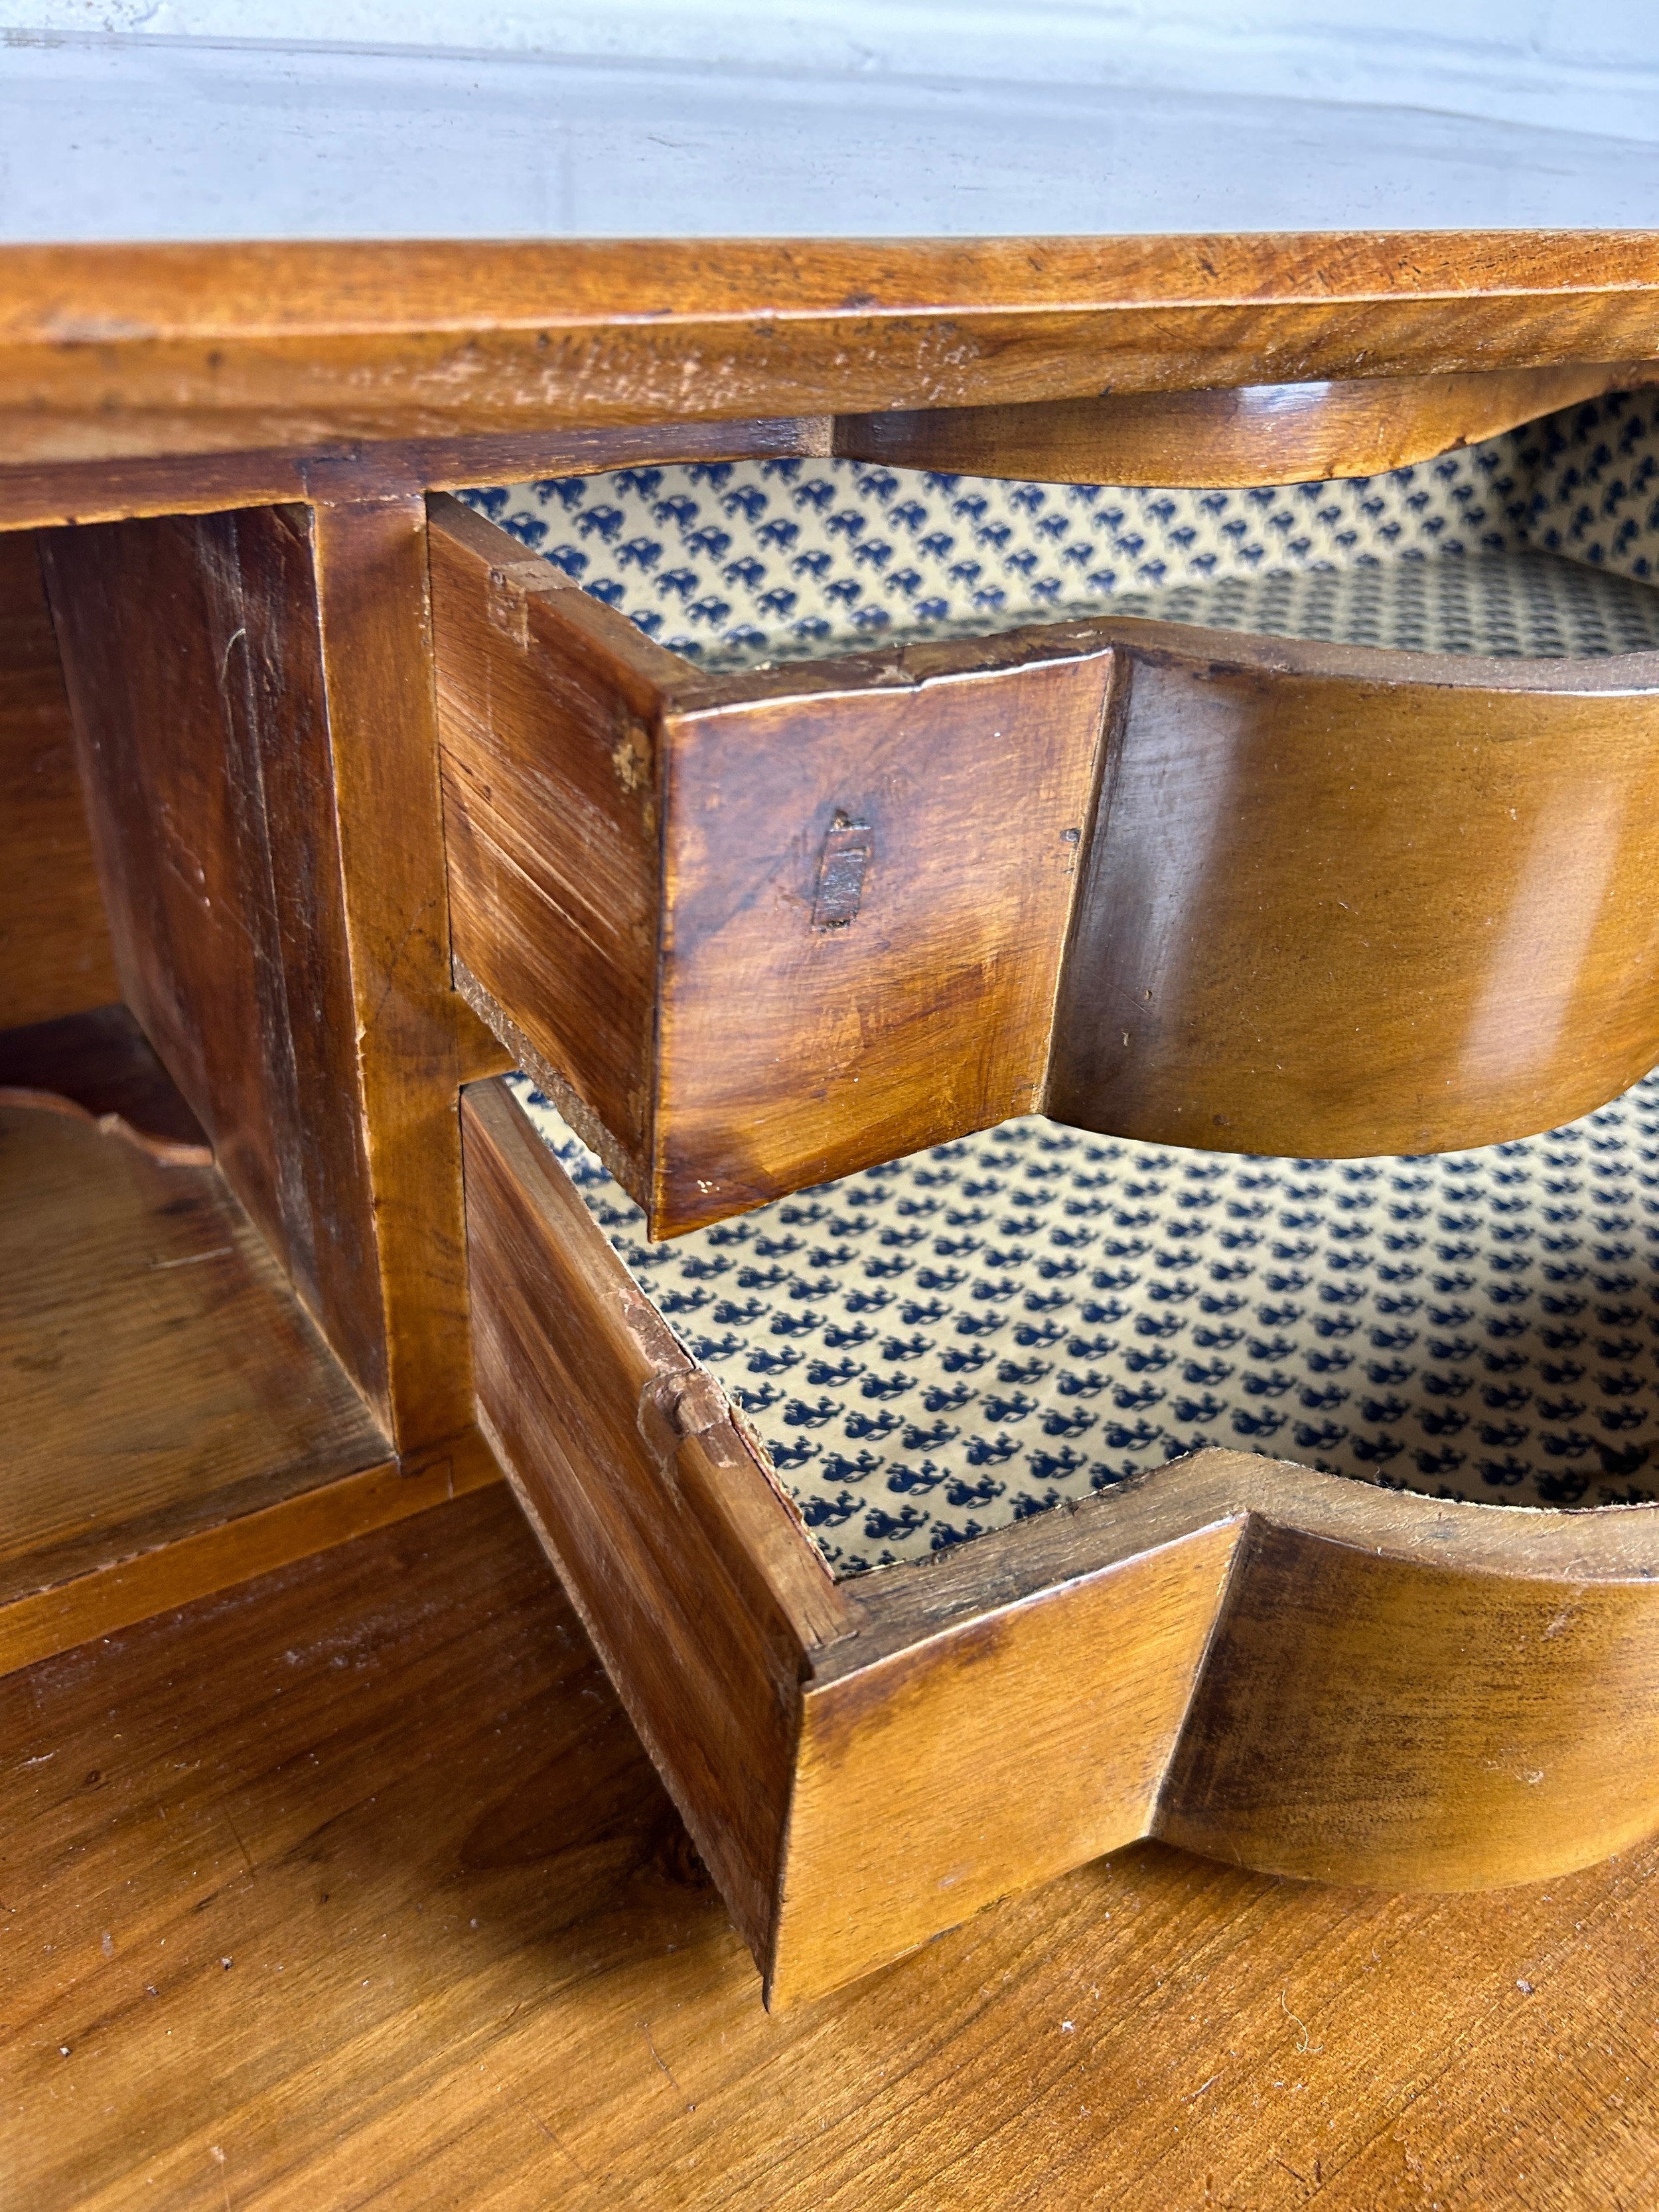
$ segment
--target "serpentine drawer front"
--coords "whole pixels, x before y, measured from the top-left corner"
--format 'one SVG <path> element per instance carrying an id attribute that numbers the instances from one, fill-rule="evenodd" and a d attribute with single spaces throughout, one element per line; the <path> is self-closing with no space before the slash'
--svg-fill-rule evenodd
<path id="1" fill-rule="evenodd" d="M 1296 576 L 1227 574 L 1222 531 L 1202 590 L 1115 596 L 1125 610 L 962 635 L 959 621 L 878 651 L 846 651 L 859 635 L 694 663 L 475 510 L 434 500 L 430 551 L 454 950 L 460 988 L 667 1235 L 1030 1110 L 1096 1131 L 1231 1151 L 1323 1157 L 1424 1152 L 1494 1142 L 1564 1122 L 1624 1090 L 1659 1058 L 1659 656 L 1651 588 L 1527 549 Z M 1428 495 L 1364 485 L 1306 486 L 1332 546 L 1390 545 Z M 645 560 L 617 477 L 590 504 L 602 527 Z M 756 465 L 726 503 L 776 494 Z"/>
<path id="2" fill-rule="evenodd" d="M 890 1237 L 841 1223 L 869 1193 L 845 1184 L 722 1229 L 696 1267 L 650 1269 L 636 1211 L 566 1136 L 556 1157 L 502 1079 L 464 1096 L 467 1219 L 479 1406 L 485 1427 L 778 2002 L 813 1996 L 876 1966 L 991 1901 L 1147 1833 L 1264 1870 L 1394 1887 L 1470 1888 L 1536 1878 L 1591 1861 L 1646 1833 L 1659 1807 L 1659 1517 L 1645 1504 L 1575 1513 L 1443 1501 L 1220 1449 L 1158 1465 L 1090 1495 L 1091 1472 L 1116 1473 L 1091 1407 L 1129 1349 L 1144 1384 L 1158 1338 L 1072 1345 L 1104 1364 L 1068 1399 L 1066 1340 L 1110 1300 L 1058 1279 L 1108 1176 L 1078 1176 L 1066 1235 L 951 1267 L 921 1247 L 943 1288 L 907 1315 Z M 957 1506 L 907 1512 L 953 1453 L 1007 1472 L 1022 1393 L 969 1387 L 997 1343 L 1018 1353 L 1029 1417 L 1048 1403 L 1082 1441 L 1022 1462 L 1052 1504 L 988 1480 Z M 864 1572 L 836 1486 L 871 1450 L 805 1457 L 803 1438 L 885 1436 L 929 1356 L 942 1364 L 933 1437 L 908 1438 L 868 1495 L 888 1499 L 887 1540 Z M 996 1210 L 973 1141 L 908 1164 L 891 1218 L 905 1237 L 940 1200 Z M 1524 1404 L 1513 1305 L 1493 1307 L 1486 1365 Z M 1423 1316 L 1423 1269 L 1396 1263 L 1389 1286 L 1396 1346 Z M 1325 1382 L 1365 1337 L 1340 1304 L 1319 1341 Z M 1653 1319 L 1640 1286 L 1628 1292 L 1632 1345 Z M 1513 1264 L 1513 1217 L 1498 1216 L 1494 1264 Z M 829 1271 L 849 1294 L 836 1304 L 814 1274 Z"/>

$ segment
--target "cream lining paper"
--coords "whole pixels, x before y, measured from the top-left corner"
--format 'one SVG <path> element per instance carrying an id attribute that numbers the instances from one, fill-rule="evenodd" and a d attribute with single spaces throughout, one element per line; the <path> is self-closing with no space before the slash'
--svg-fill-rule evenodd
<path id="1" fill-rule="evenodd" d="M 1449 1497 L 1584 1506 L 1653 1496 L 1659 1413 L 1659 1076 L 1570 1127 L 1512 1145 L 1421 1159 L 1287 1162 L 1141 1146 L 1025 1118 L 658 1245 L 645 1242 L 641 1213 L 523 1076 L 514 1086 L 615 1247 L 685 1342 L 744 1410 L 838 1576 L 921 1556 L 1211 1443 L 1266 1451 L 1332 1471 Z M 1195 494 L 1012 485 L 812 463 L 649 471 L 467 495 L 666 644 L 716 666 L 804 656 L 909 630 L 976 629 L 1099 608 L 1350 641 L 1550 656 L 1659 646 L 1656 406 L 1646 393 L 1595 404 L 1389 478 L 1266 493 Z"/>

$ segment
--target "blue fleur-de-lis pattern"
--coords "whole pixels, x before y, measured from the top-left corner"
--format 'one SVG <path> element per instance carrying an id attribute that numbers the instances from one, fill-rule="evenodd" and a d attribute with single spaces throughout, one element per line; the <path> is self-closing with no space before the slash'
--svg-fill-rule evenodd
<path id="1" fill-rule="evenodd" d="M 1103 611 L 1256 632 L 1413 649 L 1553 657 L 1652 649 L 1659 645 L 1659 593 L 1607 562 L 1589 568 L 1528 544 L 1539 437 L 1518 432 L 1385 477 L 1267 489 L 1199 491 L 1025 483 L 891 470 L 846 460 L 790 459 L 638 468 L 469 491 L 462 495 L 659 643 L 710 668 L 732 669 L 854 649 L 901 636 L 961 635 Z"/>
<path id="2" fill-rule="evenodd" d="M 1564 1506 L 1637 1501 L 1659 1492 L 1659 1074 L 1573 1125 L 1528 1140 L 1441 1157 L 1322 1161 L 1243 1158 L 1105 1139 L 1030 1117 L 774 1202 L 749 1215 L 657 1245 L 644 1239 L 641 1214 L 524 1076 L 514 1088 L 623 1261 L 690 1349 L 740 1406 L 838 1576 L 922 1556 L 1211 1444 L 1248 1449 L 1436 1496 Z"/>
<path id="3" fill-rule="evenodd" d="M 1659 579 L 1659 391 L 1644 390 L 1606 397 L 1546 418 L 1516 437 L 1516 477 L 1525 489 L 1523 527 L 1528 542 L 1549 553 L 1651 584 Z"/>

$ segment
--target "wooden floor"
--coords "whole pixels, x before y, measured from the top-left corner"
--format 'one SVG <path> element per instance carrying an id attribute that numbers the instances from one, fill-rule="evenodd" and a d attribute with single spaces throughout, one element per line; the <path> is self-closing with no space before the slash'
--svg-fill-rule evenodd
<path id="1" fill-rule="evenodd" d="M 0 1863 L 0 2198 L 7 2212 L 319 2212 L 693 2207 L 760 2212 L 1092 2206 L 1147 2212 L 1205 2207 L 1644 2209 L 1659 2196 L 1659 1849 L 1533 1892 L 1415 1902 L 1296 1887 L 1142 1846 L 989 1912 L 839 1998 L 776 2019 L 762 2012 L 757 1981 L 514 1507 L 499 1486 L 0 1681 L 5 1818 Z"/>

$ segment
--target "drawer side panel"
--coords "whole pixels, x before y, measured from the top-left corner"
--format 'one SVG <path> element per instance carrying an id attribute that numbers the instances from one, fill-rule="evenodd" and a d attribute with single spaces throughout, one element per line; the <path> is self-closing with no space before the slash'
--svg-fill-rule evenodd
<path id="1" fill-rule="evenodd" d="M 708 1476 L 765 1494 L 765 1480 L 730 1431 L 698 1434 L 679 1467 L 662 1455 L 676 1378 L 696 1374 L 593 1225 L 576 1194 L 502 1089 L 475 1085 L 463 1100 L 468 1231 L 480 1418 L 737 1923 L 759 1959 L 767 1955 L 798 1717 L 803 1649 L 783 1604 L 768 1595 L 766 1563 L 745 1555 L 740 1515 L 729 1516 L 725 1530 L 690 1486 Z"/>
<path id="2" fill-rule="evenodd" d="M 658 929 L 659 846 L 655 755 L 656 696 L 647 676 L 614 648 L 628 625 L 569 585 L 544 560 L 493 565 L 487 550 L 514 541 L 452 501 L 434 502 L 431 545 L 436 678 L 453 947 L 458 961 L 522 1031 L 539 1060 L 571 1085 L 580 1103 L 605 1127 L 636 1182 L 648 1141 Z"/>

